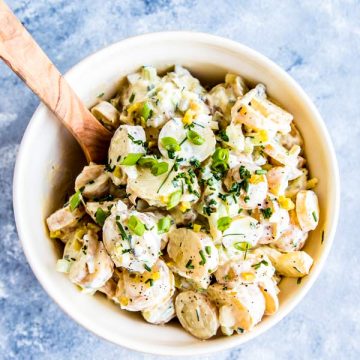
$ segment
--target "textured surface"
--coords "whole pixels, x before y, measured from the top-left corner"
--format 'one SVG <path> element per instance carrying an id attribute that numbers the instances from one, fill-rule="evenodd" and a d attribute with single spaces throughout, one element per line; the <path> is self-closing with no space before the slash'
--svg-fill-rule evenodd
<path id="1" fill-rule="evenodd" d="M 94 0 L 71 1 L 61 0 L 11 0 L 10 6 L 61 71 L 65 71 L 86 56 L 102 47 L 132 35 L 154 31 L 183 29 L 208 32 L 231 38 L 250 46 L 263 53 L 286 69 L 303 87 L 317 105 L 325 120 L 335 145 L 340 166 L 342 185 L 341 217 L 336 239 L 324 271 L 304 301 L 285 319 L 270 331 L 238 349 L 213 356 L 208 359 L 358 359 L 360 355 L 359 261 L 358 256 L 359 236 L 356 226 L 359 208 L 359 172 L 360 100 L 360 5 L 358 1 L 255 1 L 175 0 L 171 1 L 129 0 L 118 1 Z M 12 180 L 15 158 L 21 138 L 30 118 L 38 103 L 37 99 L 4 65 L 0 64 L 0 238 L 0 359 L 156 359 L 151 356 L 134 353 L 105 342 L 84 330 L 65 315 L 43 290 L 30 270 L 19 243 L 14 223 L 12 207 Z"/>

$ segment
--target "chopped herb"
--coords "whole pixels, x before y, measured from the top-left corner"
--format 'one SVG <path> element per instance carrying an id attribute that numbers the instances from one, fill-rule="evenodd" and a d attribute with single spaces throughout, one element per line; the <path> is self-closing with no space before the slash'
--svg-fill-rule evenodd
<path id="1" fill-rule="evenodd" d="M 136 94 L 133 92 L 130 97 L 129 99 L 129 103 L 133 103 L 133 102 L 135 98 Z"/>
<path id="2" fill-rule="evenodd" d="M 135 234 L 139 236 L 141 236 L 143 235 L 145 231 L 145 227 L 144 223 L 142 223 L 138 217 L 134 215 L 131 215 L 128 221 L 128 226 L 131 231 Z"/>
<path id="3" fill-rule="evenodd" d="M 134 166 L 144 154 L 140 153 L 129 153 L 122 161 L 120 164 L 121 165 L 130 166 Z"/>
<path id="4" fill-rule="evenodd" d="M 100 207 L 99 207 L 96 212 L 95 215 L 96 221 L 99 225 L 103 226 L 106 219 L 110 214 L 110 212 L 106 212 Z"/>
<path id="5" fill-rule="evenodd" d="M 157 160 L 155 158 L 149 157 L 141 157 L 137 163 L 139 166 L 147 168 L 152 168 L 156 163 L 157 165 Z"/>
<path id="6" fill-rule="evenodd" d="M 258 175 L 263 175 L 267 173 L 267 171 L 262 169 L 260 170 L 255 170 L 255 174 Z"/>
<path id="7" fill-rule="evenodd" d="M 208 255 L 211 255 L 211 250 L 212 250 L 211 246 L 205 246 L 205 250 Z"/>
<path id="8" fill-rule="evenodd" d="M 244 329 L 239 327 L 238 329 L 237 327 L 237 332 L 240 333 L 244 333 Z"/>
<path id="9" fill-rule="evenodd" d="M 247 179 L 249 179 L 251 176 L 251 174 L 249 170 L 247 170 L 245 166 L 241 165 L 239 169 L 239 173 L 240 177 L 242 180 Z"/>
<path id="10" fill-rule="evenodd" d="M 244 202 L 247 203 L 250 199 L 250 197 L 249 196 L 245 196 L 244 198 Z"/>
<path id="11" fill-rule="evenodd" d="M 144 267 L 146 271 L 151 272 L 151 268 L 146 264 L 144 264 Z"/>
<path id="12" fill-rule="evenodd" d="M 122 254 L 128 253 L 132 252 L 132 249 L 123 249 L 122 252 Z"/>
<path id="13" fill-rule="evenodd" d="M 198 309 L 196 309 L 196 310 L 197 321 L 201 321 L 200 320 Z"/>
<path id="14" fill-rule="evenodd" d="M 82 198 L 82 190 L 80 189 L 69 199 L 70 210 L 73 211 L 80 205 Z"/>
<path id="15" fill-rule="evenodd" d="M 221 200 L 226 201 L 227 195 L 226 194 L 218 193 L 218 196 Z"/>
<path id="16" fill-rule="evenodd" d="M 152 288 L 154 280 L 151 278 L 150 278 L 145 281 L 146 285 L 148 282 L 149 284 Z"/>
<path id="17" fill-rule="evenodd" d="M 161 143 L 164 148 L 168 151 L 175 152 L 180 150 L 181 148 L 179 144 L 175 138 L 171 137 L 164 137 L 161 139 Z"/>
<path id="18" fill-rule="evenodd" d="M 191 159 L 193 160 L 190 160 L 190 165 L 194 166 L 196 168 L 200 168 L 201 164 L 199 160 L 195 159 Z"/>
<path id="19" fill-rule="evenodd" d="M 125 231 L 121 223 L 117 220 L 116 222 L 116 226 L 117 225 L 120 232 L 120 234 L 123 240 L 127 240 L 129 239 L 128 235 Z"/>
<path id="20" fill-rule="evenodd" d="M 167 206 L 167 210 L 169 210 L 173 208 L 178 205 L 181 199 L 182 193 L 183 192 L 179 189 L 170 194 Z"/>
<path id="21" fill-rule="evenodd" d="M 221 130 L 219 133 L 219 136 L 223 141 L 228 142 L 229 142 L 229 136 L 227 135 L 225 130 Z"/>
<path id="22" fill-rule="evenodd" d="M 198 263 L 201 265 L 205 265 L 206 261 L 206 258 L 203 250 L 200 250 L 199 253 L 201 258 L 201 262 Z"/>
<path id="23" fill-rule="evenodd" d="M 312 214 L 314 221 L 317 222 L 318 220 L 315 210 L 314 212 L 313 210 Z"/>
<path id="24" fill-rule="evenodd" d="M 189 260 L 186 265 L 186 268 L 189 269 L 194 269 L 194 265 L 192 265 L 192 259 L 189 259 Z"/>
<path id="25" fill-rule="evenodd" d="M 171 224 L 171 220 L 170 217 L 164 217 L 160 219 L 157 224 L 157 228 L 158 234 L 162 234 L 168 232 L 170 228 Z"/>
<path id="26" fill-rule="evenodd" d="M 218 219 L 217 224 L 217 228 L 222 232 L 229 228 L 232 221 L 232 219 L 230 217 L 226 216 L 227 217 L 222 217 Z"/>
<path id="27" fill-rule="evenodd" d="M 272 216 L 273 212 L 271 208 L 264 208 L 266 209 L 261 209 L 261 211 L 265 219 L 269 219 Z"/>
<path id="28" fill-rule="evenodd" d="M 192 130 L 189 130 L 187 134 L 187 139 L 188 137 L 189 141 L 195 145 L 202 145 L 205 141 L 205 139 L 198 133 Z"/>
<path id="29" fill-rule="evenodd" d="M 149 103 L 147 102 L 145 102 L 143 106 L 140 114 L 142 118 L 146 121 L 147 120 L 151 117 L 153 110 L 151 108 Z"/>
<path id="30" fill-rule="evenodd" d="M 167 172 L 168 170 L 168 163 L 164 162 L 159 162 L 155 164 L 151 167 L 151 173 L 155 176 L 159 176 Z"/>
<path id="31" fill-rule="evenodd" d="M 135 140 L 135 138 L 130 134 L 128 134 L 128 137 L 134 144 L 139 145 L 144 145 L 144 142 L 141 140 Z"/>
<path id="32" fill-rule="evenodd" d="M 177 163 L 175 162 L 174 164 L 161 184 L 157 190 L 157 192 L 158 194 L 160 190 L 165 183 L 168 179 L 172 171 L 174 170 L 175 166 Z"/>
<path id="33" fill-rule="evenodd" d="M 251 266 L 254 267 L 255 270 L 259 269 L 262 264 L 266 266 L 267 266 L 269 265 L 267 261 L 265 260 L 263 260 L 258 263 Z"/>
<path id="34" fill-rule="evenodd" d="M 237 250 L 242 251 L 246 251 L 250 249 L 252 245 L 247 242 L 237 242 L 233 244 L 234 248 Z"/>
<path id="35" fill-rule="evenodd" d="M 97 98 L 99 98 L 103 97 L 105 93 L 103 92 L 101 93 L 98 95 L 97 94 Z"/>

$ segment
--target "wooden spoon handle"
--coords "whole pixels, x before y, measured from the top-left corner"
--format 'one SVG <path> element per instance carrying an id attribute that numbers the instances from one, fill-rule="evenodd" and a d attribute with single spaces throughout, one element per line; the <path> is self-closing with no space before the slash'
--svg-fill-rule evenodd
<path id="1" fill-rule="evenodd" d="M 75 93 L 54 65 L 4 2 L 0 0 L 0 57 L 27 85 L 48 107 L 63 123 L 67 127 L 77 140 L 81 146 L 88 161 L 100 162 L 105 159 L 111 136 L 110 132 L 98 122 Z"/>

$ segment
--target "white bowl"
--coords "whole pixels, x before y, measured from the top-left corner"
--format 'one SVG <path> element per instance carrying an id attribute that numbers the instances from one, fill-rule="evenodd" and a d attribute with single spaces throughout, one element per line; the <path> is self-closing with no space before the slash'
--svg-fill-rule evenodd
<path id="1" fill-rule="evenodd" d="M 85 162 L 79 146 L 57 119 L 41 104 L 33 115 L 23 138 L 17 158 L 14 179 L 14 206 L 17 228 L 27 258 L 34 273 L 44 288 L 66 313 L 87 329 L 107 340 L 128 348 L 148 353 L 168 355 L 199 355 L 227 349 L 242 344 L 269 329 L 291 311 L 305 295 L 317 278 L 331 247 L 338 219 L 339 205 L 339 180 L 337 162 L 331 141 L 322 119 L 312 102 L 297 83 L 284 71 L 264 56 L 236 42 L 206 34 L 185 32 L 165 32 L 139 36 L 122 41 L 100 51 L 82 61 L 67 73 L 66 78 L 89 108 L 96 102 L 98 94 L 104 92 L 106 98 L 114 94 L 117 83 L 125 75 L 134 71 L 144 64 L 150 64 L 162 69 L 174 64 L 180 64 L 191 70 L 194 75 L 211 82 L 220 82 L 227 71 L 239 73 L 252 83 L 263 82 L 267 87 L 268 93 L 294 115 L 295 121 L 305 140 L 305 150 L 311 174 L 320 180 L 316 190 L 320 201 L 320 223 L 316 231 L 312 232 L 306 244 L 306 250 L 315 260 L 310 274 L 298 285 L 295 279 L 286 279 L 281 282 L 280 309 L 275 315 L 267 317 L 250 333 L 228 337 L 219 337 L 203 342 L 192 337 L 174 322 L 165 326 L 148 325 L 138 314 L 123 311 L 102 296 L 90 296 L 80 293 L 65 275 L 55 271 L 55 264 L 61 252 L 47 234 L 44 221 L 45 217 L 62 205 L 66 191 L 71 189 L 74 178 Z M 323 229 L 325 234 L 323 244 L 321 238 Z"/>

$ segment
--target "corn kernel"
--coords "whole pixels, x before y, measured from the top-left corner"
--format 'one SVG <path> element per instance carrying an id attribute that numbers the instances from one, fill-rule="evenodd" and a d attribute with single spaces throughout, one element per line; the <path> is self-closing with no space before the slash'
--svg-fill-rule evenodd
<path id="1" fill-rule="evenodd" d="M 142 107 L 142 103 L 140 102 L 138 102 L 130 106 L 127 110 L 128 114 L 130 115 L 134 112 L 138 110 Z"/>
<path id="2" fill-rule="evenodd" d="M 168 196 L 162 195 L 160 197 L 160 201 L 165 204 L 167 204 L 169 199 L 168 200 Z"/>
<path id="3" fill-rule="evenodd" d="M 55 231 L 51 231 L 50 234 L 50 238 L 54 239 L 55 238 L 60 238 L 62 233 L 60 232 L 62 231 L 59 230 Z"/>
<path id="4" fill-rule="evenodd" d="M 201 228 L 201 225 L 199 224 L 194 224 L 193 227 L 193 231 L 196 232 L 200 232 Z"/>
<path id="5" fill-rule="evenodd" d="M 195 116 L 195 112 L 194 114 L 193 110 L 189 109 L 190 110 L 187 110 L 183 117 L 182 122 L 186 125 L 190 125 L 193 121 Z"/>
<path id="6" fill-rule="evenodd" d="M 259 184 L 259 183 L 264 181 L 264 177 L 263 175 L 259 175 L 253 174 L 249 180 L 250 183 L 253 184 Z"/>
<path id="7" fill-rule="evenodd" d="M 121 178 L 122 176 L 122 172 L 120 167 L 119 166 L 115 166 L 115 168 L 113 172 L 113 175 L 117 178 Z"/>
<path id="8" fill-rule="evenodd" d="M 293 210 L 295 207 L 295 205 L 293 201 L 289 198 L 283 197 L 285 196 L 280 196 L 278 200 L 280 207 L 284 209 L 290 211 L 288 210 Z"/>
<path id="9" fill-rule="evenodd" d="M 192 101 L 190 104 L 190 109 L 194 111 L 200 110 L 198 109 L 200 108 L 198 103 Z"/>
<path id="10" fill-rule="evenodd" d="M 179 208 L 181 212 L 184 212 L 191 208 L 191 206 L 190 202 L 186 201 L 182 201 L 179 207 Z"/>
<path id="11" fill-rule="evenodd" d="M 313 178 L 309 180 L 308 180 L 306 185 L 306 189 L 313 189 L 318 184 L 318 180 L 317 178 Z"/>
<path id="12" fill-rule="evenodd" d="M 255 279 L 255 275 L 253 273 L 249 272 L 242 272 L 241 274 L 244 279 L 244 280 L 249 281 L 253 281 Z"/>
<path id="13" fill-rule="evenodd" d="M 156 272 L 154 272 L 152 277 L 154 281 L 155 280 L 159 280 L 160 278 L 160 272 L 158 271 Z"/>
<path id="14" fill-rule="evenodd" d="M 127 298 L 124 296 L 123 295 L 120 299 L 120 304 L 124 306 L 127 306 L 129 302 L 128 298 Z"/>

